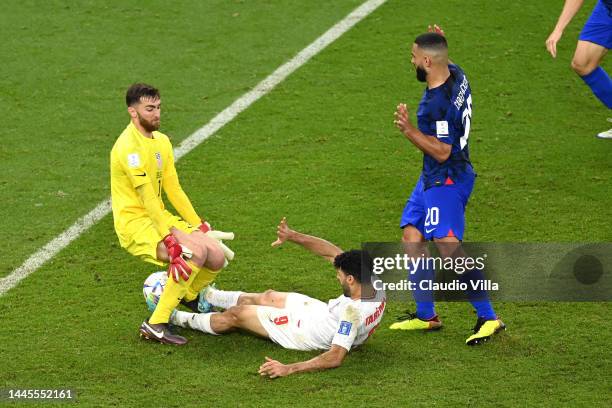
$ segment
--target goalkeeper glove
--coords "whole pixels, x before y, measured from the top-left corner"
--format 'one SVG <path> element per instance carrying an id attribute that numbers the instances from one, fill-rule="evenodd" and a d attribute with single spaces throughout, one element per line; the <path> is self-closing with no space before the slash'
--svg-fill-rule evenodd
<path id="1" fill-rule="evenodd" d="M 234 240 L 234 232 L 226 232 L 214 230 L 210 230 L 205 235 L 217 241 L 223 252 L 226 260 L 230 261 L 234 259 L 235 253 L 221 241 L 223 240 Z"/>
<path id="2" fill-rule="evenodd" d="M 177 284 L 180 277 L 185 281 L 189 280 L 192 270 L 185 261 L 185 259 L 190 259 L 193 255 L 191 250 L 185 246 L 179 244 L 177 239 L 172 234 L 168 234 L 163 240 L 164 244 L 166 247 L 170 261 L 168 268 L 168 277 L 172 277 Z"/>
<path id="3" fill-rule="evenodd" d="M 233 260 L 235 255 L 233 251 L 222 242 L 222 240 L 233 240 L 234 236 L 233 232 L 228 233 L 220 231 L 215 231 L 212 227 L 207 221 L 201 220 L 201 224 L 199 225 L 198 229 L 206 235 L 216 240 L 219 244 L 224 254 L 226 261 L 224 267 L 227 266 L 227 260 Z"/>
<path id="4" fill-rule="evenodd" d="M 201 220 L 201 223 L 199 227 L 198 227 L 200 231 L 206 234 L 207 233 L 210 231 L 212 231 L 212 229 L 211 225 L 207 222 L 203 220 Z"/>

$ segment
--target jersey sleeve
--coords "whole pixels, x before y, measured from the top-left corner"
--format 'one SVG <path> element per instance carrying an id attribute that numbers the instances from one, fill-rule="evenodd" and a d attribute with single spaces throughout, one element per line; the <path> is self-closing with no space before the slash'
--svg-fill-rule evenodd
<path id="1" fill-rule="evenodd" d="M 177 174 L 175 166 L 174 154 L 171 142 L 170 141 L 167 136 L 164 135 L 164 139 L 165 139 L 163 155 L 164 155 L 164 163 L 163 172 L 164 176 L 172 176 Z"/>
<path id="2" fill-rule="evenodd" d="M 184 219 L 186 221 L 193 226 L 197 226 L 201 223 L 201 219 L 195 211 L 189 199 L 180 185 L 177 174 L 169 175 L 171 176 L 164 175 L 163 183 L 162 185 L 167 196 L 174 207 Z"/>
<path id="3" fill-rule="evenodd" d="M 353 344 L 360 328 L 360 313 L 358 308 L 353 304 L 348 304 L 340 314 L 340 320 L 338 324 L 336 332 L 332 340 L 332 344 L 340 346 L 349 351 Z"/>
<path id="4" fill-rule="evenodd" d="M 166 135 L 165 140 L 164 154 L 166 158 L 163 173 L 163 177 L 162 186 L 168 198 L 181 217 L 191 225 L 196 226 L 201 223 L 201 218 L 199 217 L 194 209 L 192 204 L 182 188 L 180 184 L 174 162 L 174 156 L 172 146 Z"/>
<path id="5" fill-rule="evenodd" d="M 453 122 L 449 120 L 448 116 L 441 120 L 437 120 L 435 126 L 435 130 L 437 139 L 441 142 L 452 145 L 455 139 L 455 133 L 454 129 Z"/>
<path id="6" fill-rule="evenodd" d="M 128 177 L 134 189 L 150 181 L 145 169 L 143 157 L 143 152 L 138 147 L 131 147 L 126 149 L 122 149 L 118 152 L 117 159 L 119 162 L 120 166 Z"/>
<path id="7" fill-rule="evenodd" d="M 148 185 L 144 184 L 136 188 L 136 190 L 147 213 L 161 237 L 165 237 L 169 232 L 169 225 L 166 224 L 157 196 L 154 191 L 152 185 L 149 183 Z"/>

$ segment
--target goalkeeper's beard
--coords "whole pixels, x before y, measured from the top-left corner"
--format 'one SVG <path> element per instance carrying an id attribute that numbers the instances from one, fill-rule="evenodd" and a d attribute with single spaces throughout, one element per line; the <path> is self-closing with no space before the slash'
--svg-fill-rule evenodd
<path id="1" fill-rule="evenodd" d="M 148 132 L 152 132 L 158 130 L 160 126 L 160 121 L 158 120 L 155 122 L 149 121 L 145 119 L 137 113 L 140 126 Z"/>

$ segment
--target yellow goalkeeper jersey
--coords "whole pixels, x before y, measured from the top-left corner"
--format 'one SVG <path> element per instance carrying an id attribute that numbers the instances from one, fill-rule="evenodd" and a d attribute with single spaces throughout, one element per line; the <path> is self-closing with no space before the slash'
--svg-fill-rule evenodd
<path id="1" fill-rule="evenodd" d="M 176 174 L 172 146 L 167 136 L 159 132 L 153 132 L 153 138 L 148 138 L 141 134 L 131 121 L 114 144 L 110 156 L 111 190 L 112 206 L 115 229 L 122 245 L 125 246 L 142 223 L 137 221 L 149 216 L 135 188 L 147 183 L 151 183 L 158 199 L 160 209 L 165 210 L 161 195 L 163 179 Z M 165 211 L 163 212 L 169 216 L 171 215 Z"/>

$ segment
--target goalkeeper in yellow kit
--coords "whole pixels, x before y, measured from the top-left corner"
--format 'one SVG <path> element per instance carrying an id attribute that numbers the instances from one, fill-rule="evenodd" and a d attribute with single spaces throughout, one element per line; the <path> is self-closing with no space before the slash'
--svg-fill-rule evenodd
<path id="1" fill-rule="evenodd" d="M 159 91 L 150 85 L 134 84 L 127 90 L 126 103 L 131 122 L 116 141 L 111 152 L 111 189 L 114 226 L 122 247 L 132 254 L 148 262 L 160 265 L 168 264 L 168 281 L 156 308 L 151 317 L 142 323 L 140 330 L 141 336 L 163 343 L 181 345 L 187 342 L 186 338 L 171 333 L 168 327 L 169 316 L 180 302 L 195 310 L 199 291 L 214 280 L 217 274 L 234 255 L 219 239 L 233 239 L 233 234 L 212 230 L 209 224 L 197 215 L 189 199 L 180 186 L 174 163 L 172 146 L 167 136 L 158 131 L 160 124 L 161 101 Z M 162 189 L 182 218 L 174 215 L 165 209 L 161 196 Z"/>

